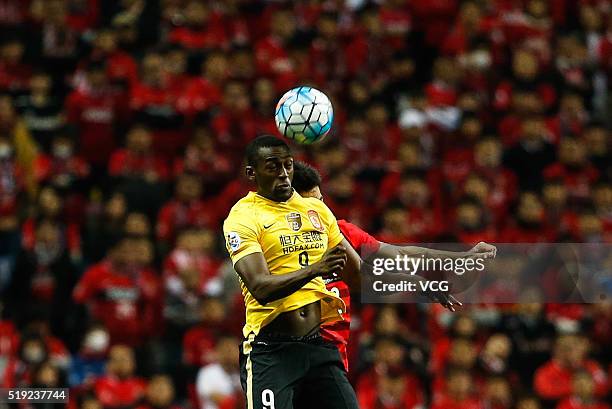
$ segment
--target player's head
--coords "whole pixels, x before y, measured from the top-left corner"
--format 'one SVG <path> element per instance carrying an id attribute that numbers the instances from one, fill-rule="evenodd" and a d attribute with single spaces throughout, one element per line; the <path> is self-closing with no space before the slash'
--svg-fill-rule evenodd
<path id="1" fill-rule="evenodd" d="M 250 142 L 246 149 L 246 175 L 248 179 L 256 183 L 258 194 L 275 201 L 286 201 L 293 195 L 293 189 L 291 183 L 293 176 L 293 158 L 289 147 L 283 140 L 269 135 L 263 135 Z"/>
<path id="2" fill-rule="evenodd" d="M 321 176 L 317 170 L 304 162 L 296 161 L 294 164 L 294 170 L 292 186 L 296 191 L 299 194 L 303 197 L 313 197 L 323 201 L 320 189 L 321 181 Z"/>

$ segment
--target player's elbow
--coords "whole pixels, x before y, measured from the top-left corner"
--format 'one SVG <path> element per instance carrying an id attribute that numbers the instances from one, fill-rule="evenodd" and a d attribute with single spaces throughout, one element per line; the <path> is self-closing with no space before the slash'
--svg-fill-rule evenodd
<path id="1" fill-rule="evenodd" d="M 257 292 L 251 293 L 255 299 L 260 305 L 264 306 L 273 301 L 275 301 L 274 300 L 271 294 L 267 293 L 264 291 L 261 291 Z"/>
<path id="2" fill-rule="evenodd" d="M 254 282 L 251 286 L 247 286 L 251 294 L 259 304 L 263 306 L 274 300 L 273 299 L 273 294 L 265 283 L 257 281 L 259 282 Z"/>

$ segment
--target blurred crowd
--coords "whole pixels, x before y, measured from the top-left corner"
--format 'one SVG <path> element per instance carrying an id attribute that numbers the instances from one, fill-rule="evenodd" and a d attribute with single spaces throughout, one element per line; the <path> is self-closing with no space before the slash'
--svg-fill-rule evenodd
<path id="1" fill-rule="evenodd" d="M 238 351 L 244 314 L 236 276 L 225 254 L 220 225 L 232 204 L 250 189 L 241 172 L 243 147 L 259 133 L 276 133 L 273 115 L 278 96 L 298 84 L 312 84 L 329 95 L 334 103 L 335 123 L 325 142 L 313 147 L 294 146 L 297 157 L 315 165 L 322 172 L 325 201 L 338 217 L 348 219 L 385 241 L 398 243 L 439 242 L 612 242 L 612 200 L 610 140 L 612 99 L 612 2 L 608 0 L 382 0 L 280 0 L 0 0 L 0 378 L 0 386 L 70 386 L 70 408 L 231 409 L 244 407 L 238 376 Z M 350 372 L 362 409 L 430 408 L 441 409 L 606 409 L 612 397 L 611 376 L 612 304 L 539 304 L 469 305 L 453 315 L 434 305 L 360 305 L 354 296 Z"/>

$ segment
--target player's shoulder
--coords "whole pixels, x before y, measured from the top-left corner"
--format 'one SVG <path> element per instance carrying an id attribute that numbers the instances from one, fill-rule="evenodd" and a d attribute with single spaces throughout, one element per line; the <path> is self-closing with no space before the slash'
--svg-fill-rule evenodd
<path id="1" fill-rule="evenodd" d="M 251 219 L 258 214 L 258 206 L 257 202 L 255 198 L 254 192 L 249 192 L 248 194 L 239 200 L 232 206 L 226 219 L 226 221 L 231 220 L 234 218 L 238 217 L 242 218 L 245 215 L 249 215 Z"/>
<path id="2" fill-rule="evenodd" d="M 310 209 L 317 211 L 327 212 L 331 213 L 331 211 L 325 204 L 322 200 L 312 197 L 303 197 L 296 193 L 296 197 L 299 202 Z"/>

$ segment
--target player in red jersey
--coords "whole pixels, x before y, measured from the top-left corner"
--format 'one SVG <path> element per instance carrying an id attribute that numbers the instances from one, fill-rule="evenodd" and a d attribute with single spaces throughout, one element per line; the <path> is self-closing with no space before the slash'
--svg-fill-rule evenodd
<path id="1" fill-rule="evenodd" d="M 487 243 L 481 242 L 467 252 L 449 252 L 414 246 L 396 246 L 381 242 L 357 226 L 345 220 L 338 219 L 338 225 L 343 235 L 351 245 L 363 259 L 367 259 L 370 255 L 376 254 L 380 257 L 391 258 L 405 255 L 416 257 L 423 255 L 427 257 L 457 257 L 476 256 L 484 258 L 495 257 L 496 247 Z M 350 294 L 349 285 L 341 276 L 325 279 L 327 289 L 336 293 L 346 303 L 346 312 L 343 316 L 344 320 L 322 325 L 320 331 L 324 339 L 337 346 L 346 369 L 348 372 L 347 346 L 350 334 Z M 292 186 L 302 197 L 313 197 L 323 200 L 320 188 L 321 182 L 321 177 L 318 171 L 312 167 L 302 162 L 295 161 Z M 450 294 L 444 295 L 437 292 L 431 294 L 432 300 L 438 302 L 450 310 L 455 312 L 455 305 L 462 305 Z"/>

